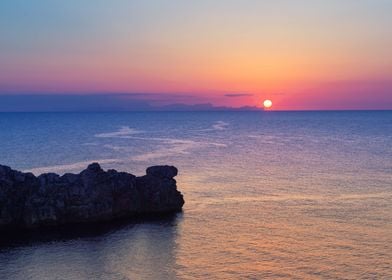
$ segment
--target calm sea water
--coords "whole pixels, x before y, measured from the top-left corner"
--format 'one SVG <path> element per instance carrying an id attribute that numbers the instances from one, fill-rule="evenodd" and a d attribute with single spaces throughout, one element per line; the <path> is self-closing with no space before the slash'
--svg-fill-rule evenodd
<path id="1" fill-rule="evenodd" d="M 392 111 L 370 112 L 225 112 L 117 113 L 40 113 L 0 114 L 0 161 L 15 168 L 36 173 L 51 171 L 62 173 L 82 170 L 90 161 L 98 161 L 106 168 L 114 168 L 142 175 L 147 166 L 158 164 L 172 164 L 179 167 L 178 186 L 185 196 L 186 203 L 183 213 L 159 220 L 139 221 L 102 228 L 76 229 L 66 233 L 44 234 L 30 238 L 8 241 L 3 235 L 0 250 L 0 279 L 266 279 L 392 279 Z"/>

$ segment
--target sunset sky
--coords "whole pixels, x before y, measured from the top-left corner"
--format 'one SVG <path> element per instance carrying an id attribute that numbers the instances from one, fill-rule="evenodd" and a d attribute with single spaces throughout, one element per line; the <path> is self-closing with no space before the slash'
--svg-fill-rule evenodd
<path id="1" fill-rule="evenodd" d="M 143 0 L 138 1 L 122 0 L 113 1 L 99 0 L 1 0 L 0 5 L 0 95 L 49 94 L 72 95 L 85 95 L 136 93 L 148 99 L 158 98 L 164 103 L 211 103 L 217 106 L 262 106 L 263 99 L 271 99 L 275 110 L 352 109 L 392 109 L 392 0 L 277 0 L 272 1 L 250 0 Z"/>

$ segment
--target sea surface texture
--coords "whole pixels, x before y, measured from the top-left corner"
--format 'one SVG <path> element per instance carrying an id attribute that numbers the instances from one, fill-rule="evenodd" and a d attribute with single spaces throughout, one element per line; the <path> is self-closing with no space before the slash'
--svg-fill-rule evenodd
<path id="1" fill-rule="evenodd" d="M 0 279 L 40 280 L 51 279 L 282 279 L 392 279 L 392 111 L 351 112 L 177 112 L 121 113 L 0 113 L 0 163 L 37 174 L 44 172 L 78 172 L 94 161 L 100 162 L 104 168 L 113 168 L 142 175 L 148 166 L 160 164 L 176 165 L 180 171 L 176 181 L 186 200 L 183 213 L 167 218 L 84 228 L 77 227 L 63 232 L 39 234 L 12 238 L 2 235 L 0 245 Z"/>

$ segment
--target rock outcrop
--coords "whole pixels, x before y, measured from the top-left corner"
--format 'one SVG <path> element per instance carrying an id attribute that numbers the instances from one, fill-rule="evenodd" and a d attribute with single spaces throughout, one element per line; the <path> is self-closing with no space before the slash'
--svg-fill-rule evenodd
<path id="1" fill-rule="evenodd" d="M 9 167 L 0 165 L 0 230 L 9 229 L 20 229 L 96 222 L 107 221 L 141 215 L 155 215 L 165 213 L 181 211 L 184 202 L 182 194 L 177 190 L 176 181 L 172 178 L 177 175 L 177 169 L 172 166 L 154 166 L 147 169 L 145 176 L 137 177 L 131 174 L 114 170 L 103 171 L 98 163 L 93 163 L 79 174 L 66 174 L 62 176 L 52 173 L 43 174 L 37 177 L 31 173 L 25 173 L 13 170 Z"/>

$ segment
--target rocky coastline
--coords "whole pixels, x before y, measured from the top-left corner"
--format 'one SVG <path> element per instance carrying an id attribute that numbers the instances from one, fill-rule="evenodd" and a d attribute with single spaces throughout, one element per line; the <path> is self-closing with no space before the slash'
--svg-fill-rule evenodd
<path id="1" fill-rule="evenodd" d="M 98 163 L 92 163 L 84 170 L 78 174 L 67 173 L 61 176 L 54 173 L 47 173 L 36 176 L 31 173 L 25 173 L 14 170 L 7 166 L 0 165 L 0 230 L 29 229 L 70 225 L 106 222 L 146 215 L 152 216 L 181 211 L 184 203 L 183 195 L 177 189 L 175 178 L 178 172 L 175 166 L 154 166 L 147 168 L 146 175 L 137 177 L 129 173 L 112 170 L 104 171 Z"/>

